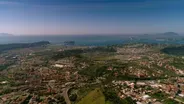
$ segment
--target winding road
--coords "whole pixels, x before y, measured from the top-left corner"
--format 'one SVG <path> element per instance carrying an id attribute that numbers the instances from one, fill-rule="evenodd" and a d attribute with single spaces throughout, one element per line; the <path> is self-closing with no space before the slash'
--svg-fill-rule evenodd
<path id="1" fill-rule="evenodd" d="M 64 88 L 63 90 L 63 94 L 66 104 L 71 104 L 70 100 L 68 96 L 68 91 L 70 90 L 70 86 L 69 88 Z"/>

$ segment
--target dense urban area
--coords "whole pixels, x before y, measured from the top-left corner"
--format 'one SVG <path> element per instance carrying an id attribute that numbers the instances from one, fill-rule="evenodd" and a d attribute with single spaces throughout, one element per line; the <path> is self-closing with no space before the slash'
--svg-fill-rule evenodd
<path id="1" fill-rule="evenodd" d="M 166 44 L 130 44 L 106 46 L 96 47 L 98 46 L 75 46 L 73 42 L 65 42 L 70 45 L 54 45 L 46 41 L 30 44 L 14 44 L 2 45 L 0 49 L 0 104 L 183 104 L 184 102 L 184 47 L 179 45 L 175 46 Z"/>

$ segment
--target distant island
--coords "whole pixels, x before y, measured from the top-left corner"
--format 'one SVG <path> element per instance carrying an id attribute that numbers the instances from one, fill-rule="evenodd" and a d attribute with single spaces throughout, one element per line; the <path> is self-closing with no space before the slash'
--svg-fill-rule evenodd
<path id="1" fill-rule="evenodd" d="M 179 36 L 179 34 L 174 32 L 165 32 L 167 33 L 163 33 L 162 35 L 169 36 Z"/>
<path id="2" fill-rule="evenodd" d="M 0 33 L 0 37 L 5 36 L 14 36 L 14 35 L 7 33 Z"/>
<path id="3" fill-rule="evenodd" d="M 0 52 L 5 51 L 16 49 L 20 48 L 24 48 L 37 47 L 47 45 L 51 43 L 47 41 L 39 41 L 41 42 L 29 43 L 21 43 L 7 44 L 1 44 L 0 47 Z"/>
<path id="4" fill-rule="evenodd" d="M 68 46 L 72 46 L 75 45 L 75 41 L 66 41 L 65 40 L 64 45 Z"/>
<path id="5" fill-rule="evenodd" d="M 150 34 L 143 34 L 143 36 L 179 36 L 179 34 L 175 32 L 165 32 L 163 33 Z"/>

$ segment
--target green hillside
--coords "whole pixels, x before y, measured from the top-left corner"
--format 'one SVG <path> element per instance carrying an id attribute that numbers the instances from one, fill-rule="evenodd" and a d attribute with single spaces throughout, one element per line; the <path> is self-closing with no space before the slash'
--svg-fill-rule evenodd
<path id="1" fill-rule="evenodd" d="M 92 91 L 86 96 L 78 103 L 76 104 L 105 104 L 105 98 L 102 92 L 98 87 L 97 89 L 96 89 Z"/>

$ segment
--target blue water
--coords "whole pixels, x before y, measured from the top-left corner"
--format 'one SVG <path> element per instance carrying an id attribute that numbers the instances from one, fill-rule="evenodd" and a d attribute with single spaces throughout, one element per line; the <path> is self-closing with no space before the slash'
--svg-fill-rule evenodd
<path id="1" fill-rule="evenodd" d="M 95 45 L 93 46 L 108 45 L 120 44 L 129 43 L 153 43 L 176 44 L 184 44 L 184 40 L 180 39 L 182 40 L 168 41 L 158 41 L 154 39 L 142 39 L 138 37 L 133 38 L 133 40 L 129 37 L 131 36 L 124 35 L 126 36 L 120 35 L 107 35 L 109 36 L 101 35 L 84 35 L 62 36 L 55 36 L 51 35 L 53 36 L 18 36 L 4 37 L 0 37 L 0 44 L 17 43 L 29 43 L 41 41 L 48 41 L 52 43 L 53 44 L 63 44 L 65 40 L 66 41 L 75 41 L 76 45 Z"/>
<path id="2" fill-rule="evenodd" d="M 42 41 L 48 41 L 52 43 L 53 44 L 63 44 L 65 40 L 66 41 L 75 41 L 76 45 L 107 45 L 118 44 L 122 44 L 124 42 L 122 36 L 96 36 L 92 35 L 88 36 L 82 35 L 76 35 L 78 36 L 74 35 L 76 36 L 21 36 L 5 37 L 1 37 L 0 40 L 0 44 L 15 43 L 28 43 Z"/>

